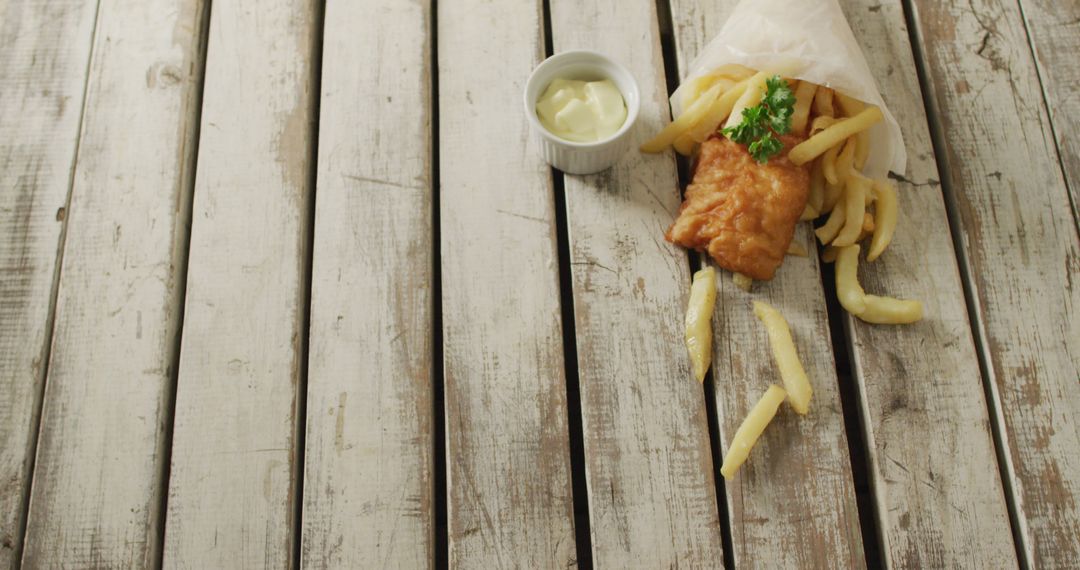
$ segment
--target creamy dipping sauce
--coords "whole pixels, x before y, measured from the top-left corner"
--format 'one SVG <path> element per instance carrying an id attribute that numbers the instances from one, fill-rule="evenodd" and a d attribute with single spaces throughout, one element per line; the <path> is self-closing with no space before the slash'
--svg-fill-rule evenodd
<path id="1" fill-rule="evenodd" d="M 542 125 L 555 136 L 573 142 L 594 142 L 609 138 L 617 132 L 627 119 L 627 109 L 621 93 L 611 80 L 590 81 L 555 79 L 546 89 L 536 105 L 536 111 Z"/>

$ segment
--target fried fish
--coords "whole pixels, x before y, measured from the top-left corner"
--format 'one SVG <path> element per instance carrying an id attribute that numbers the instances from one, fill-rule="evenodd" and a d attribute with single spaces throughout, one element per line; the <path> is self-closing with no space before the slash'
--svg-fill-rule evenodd
<path id="1" fill-rule="evenodd" d="M 793 237 L 795 226 L 806 205 L 809 191 L 809 173 L 807 168 L 793 165 L 787 158 L 788 151 L 802 139 L 794 136 L 780 136 L 785 149 L 763 165 L 755 161 L 744 146 L 720 136 L 715 136 L 703 142 L 691 184 L 688 188 L 677 218 L 665 236 L 668 241 L 684 247 L 707 252 L 722 268 L 744 274 L 756 280 L 770 280 L 782 262 Z"/>

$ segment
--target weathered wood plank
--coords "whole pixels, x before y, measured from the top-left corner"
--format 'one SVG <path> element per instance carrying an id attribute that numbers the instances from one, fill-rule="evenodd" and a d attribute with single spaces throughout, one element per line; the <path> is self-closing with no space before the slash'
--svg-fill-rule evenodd
<path id="1" fill-rule="evenodd" d="M 956 208 L 981 339 L 1007 449 L 1007 471 L 1013 487 L 1024 554 L 1031 568 L 1063 568 L 1075 566 L 1080 552 L 1080 452 L 1080 323 L 1075 312 L 1080 304 L 1080 288 L 1072 285 L 1080 270 L 1080 244 L 1066 186 L 1059 163 L 1022 17 L 1017 3 L 990 0 L 971 2 L 916 2 L 916 14 L 925 60 L 928 93 L 937 112 L 945 155 L 942 160 Z M 1075 134 L 1065 122 L 1058 129 L 1068 139 Z"/>
<path id="2" fill-rule="evenodd" d="M 1080 130 L 1080 99 L 1077 95 L 1076 86 L 1080 81 L 1080 67 L 1075 56 L 1080 52 L 1080 3 L 1055 0 L 1020 0 L 1025 20 L 1050 118 L 1056 135 L 1057 149 L 1072 198 L 1072 205 L 1075 219 L 1080 223 L 1080 141 L 1075 134 Z"/>
<path id="3" fill-rule="evenodd" d="M 431 567 L 434 553 L 432 379 L 431 95 L 428 3 L 334 0 L 326 5 L 321 85 L 318 180 L 314 232 L 306 452 L 302 563 L 307 568 Z"/>
<path id="4" fill-rule="evenodd" d="M 314 67 L 317 9 L 313 0 L 213 2 L 211 17 L 193 217 L 184 328 L 179 367 L 164 558 L 166 568 L 282 568 L 292 565 L 299 464 L 297 457 L 298 411 L 306 304 L 306 263 L 313 139 Z"/>
<path id="5" fill-rule="evenodd" d="M 162 479 L 182 292 L 201 69 L 200 57 L 204 18 L 202 2 L 107 0 L 100 3 L 81 136 L 67 217 L 66 245 L 57 298 L 55 321 L 23 560 L 25 567 L 143 567 L 154 564 L 160 553 Z"/>
<path id="6" fill-rule="evenodd" d="M 487 568 L 536 568 L 565 567 L 576 559 L 570 482 L 566 396 L 551 171 L 527 141 L 527 125 L 520 103 L 526 77 L 543 56 L 541 1 L 438 1 L 439 137 L 443 325 L 446 407 L 449 561 L 452 567 Z"/>
<path id="7" fill-rule="evenodd" d="M 726 487 L 734 560 L 738 566 L 765 559 L 774 567 L 866 567 L 832 346 L 817 255 L 808 258 L 788 257 L 772 281 L 755 283 L 752 296 L 735 287 L 727 273 L 722 275 L 715 322 L 715 394 L 721 438 L 716 444 L 724 451 L 744 417 L 771 382 L 780 382 L 764 328 L 751 311 L 750 299 L 762 299 L 776 307 L 789 322 L 803 364 L 815 388 L 809 416 L 801 417 L 787 409 L 778 416 L 755 448 L 753 457 Z M 699 3 L 688 0 L 673 0 L 670 5 L 680 69 L 687 70 L 693 58 L 720 30 L 737 1 Z M 794 238 L 812 251 L 816 250 L 809 224 L 802 224 Z"/>
<path id="8" fill-rule="evenodd" d="M 0 395 L 0 506 L 0 568 L 14 568 L 18 564 L 25 503 L 29 488 L 40 399 L 51 328 L 54 279 L 71 174 L 75 158 L 96 7 L 95 0 L 76 0 L 47 3 L 0 0 L 0 134 L 0 218 Z"/>
<path id="9" fill-rule="evenodd" d="M 891 247 L 877 262 L 862 263 L 861 278 L 866 291 L 922 300 L 927 318 L 918 324 L 900 326 L 871 325 L 846 317 L 869 452 L 871 484 L 874 490 L 885 561 L 890 567 L 1015 567 L 1016 561 L 1007 509 L 989 424 L 989 414 L 932 147 L 902 8 L 900 1 L 845 0 L 841 3 L 888 105 L 902 125 L 909 161 L 898 187 L 901 217 Z M 943 38 L 935 43 L 957 45 Z"/>
<path id="10" fill-rule="evenodd" d="M 662 234 L 679 205 L 678 179 L 672 156 L 643 155 L 634 148 L 611 169 L 593 176 L 565 176 L 565 185 L 586 464 L 594 564 L 599 568 L 660 567 L 711 567 L 722 561 L 722 546 L 703 389 L 692 377 L 681 334 L 690 277 L 686 253 L 663 241 Z M 551 0 L 552 41 L 556 52 L 584 48 L 607 53 L 625 65 L 638 80 L 641 91 L 641 123 L 634 128 L 634 147 L 649 137 L 666 114 L 666 91 L 655 1 L 643 0 L 631 2 Z"/>

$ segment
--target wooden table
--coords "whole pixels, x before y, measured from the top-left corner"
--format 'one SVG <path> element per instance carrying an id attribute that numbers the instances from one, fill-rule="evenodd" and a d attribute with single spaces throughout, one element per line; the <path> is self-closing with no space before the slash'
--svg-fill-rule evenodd
<path id="1" fill-rule="evenodd" d="M 924 301 L 927 319 L 907 328 L 867 325 L 838 310 L 829 267 L 812 258 L 790 258 L 774 280 L 746 294 L 722 277 L 715 319 L 715 366 L 704 388 L 692 379 L 680 336 L 691 270 L 702 261 L 661 239 L 679 204 L 679 166 L 673 156 L 628 153 L 614 169 L 590 177 L 565 176 L 543 164 L 529 141 L 520 99 L 526 77 L 547 54 L 579 47 L 605 51 L 633 71 L 643 89 L 638 143 L 669 121 L 667 94 L 694 55 L 717 32 L 736 0 L 310 0 L 0 0 L 0 568 L 425 568 L 776 568 L 1076 568 L 1080 557 L 1080 318 L 1078 191 L 1080 184 L 1080 3 L 1070 0 L 840 0 L 891 110 L 902 120 L 909 171 L 896 174 L 903 213 L 893 247 L 861 273 L 866 289 Z M 767 299 L 786 315 L 816 391 L 809 417 L 782 412 L 736 478 L 724 482 L 717 467 L 734 428 L 776 374 L 764 333 L 749 309 L 751 299 Z M 796 239 L 813 247 L 808 227 Z"/>

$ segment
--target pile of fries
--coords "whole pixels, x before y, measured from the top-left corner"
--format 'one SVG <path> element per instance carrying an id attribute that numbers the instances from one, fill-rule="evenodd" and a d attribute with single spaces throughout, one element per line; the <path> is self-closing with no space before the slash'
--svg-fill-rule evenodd
<path id="1" fill-rule="evenodd" d="M 870 153 L 869 129 L 884 118 L 881 110 L 826 87 L 806 81 L 788 80 L 796 99 L 790 132 L 806 139 L 790 150 L 788 158 L 795 165 L 808 165 L 810 169 L 810 192 L 802 220 L 811 221 L 825 216 L 825 223 L 814 231 L 824 247 L 822 258 L 827 262 L 836 261 L 838 295 L 845 310 L 868 323 L 901 324 L 916 322 L 922 318 L 922 303 L 866 294 L 857 281 L 859 243 L 869 239 L 866 260 L 872 262 L 881 256 L 891 241 L 897 224 L 898 202 L 895 187 L 889 179 L 869 179 L 861 173 Z M 731 63 L 692 81 L 686 88 L 681 102 L 684 112 L 640 149 L 644 152 L 660 152 L 669 147 L 686 156 L 692 155 L 703 141 L 741 120 L 742 111 L 759 103 L 764 93 L 766 80 L 776 74 L 784 76 L 784 70 L 756 71 Z M 750 278 L 735 274 L 736 283 L 742 288 L 749 290 Z"/>

